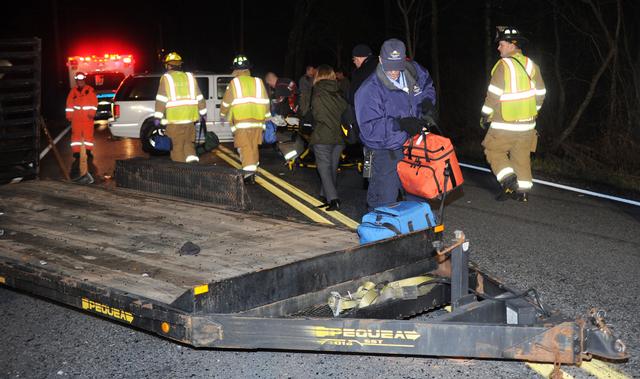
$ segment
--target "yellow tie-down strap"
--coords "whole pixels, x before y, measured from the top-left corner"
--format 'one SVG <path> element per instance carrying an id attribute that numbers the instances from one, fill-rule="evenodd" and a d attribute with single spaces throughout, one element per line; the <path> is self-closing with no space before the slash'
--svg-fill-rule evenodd
<path id="1" fill-rule="evenodd" d="M 336 317 L 348 310 L 356 308 L 365 308 L 374 304 L 378 304 L 395 299 L 413 299 L 426 294 L 435 286 L 433 285 L 425 285 L 430 282 L 435 278 L 426 275 L 408 278 L 390 282 L 385 285 L 378 285 L 369 281 L 360 286 L 355 293 L 349 293 L 344 297 L 340 293 L 333 291 L 329 297 L 328 304 Z"/>

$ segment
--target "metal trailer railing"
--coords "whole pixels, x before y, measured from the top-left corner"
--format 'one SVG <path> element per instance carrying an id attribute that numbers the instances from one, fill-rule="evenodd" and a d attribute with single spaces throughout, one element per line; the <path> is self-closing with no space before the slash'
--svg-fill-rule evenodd
<path id="1" fill-rule="evenodd" d="M 26 179 L 32 179 L 38 177 L 39 163 L 41 92 L 41 41 L 38 37 L 24 39 L 0 39 L 0 183 L 5 183 L 17 178 Z"/>

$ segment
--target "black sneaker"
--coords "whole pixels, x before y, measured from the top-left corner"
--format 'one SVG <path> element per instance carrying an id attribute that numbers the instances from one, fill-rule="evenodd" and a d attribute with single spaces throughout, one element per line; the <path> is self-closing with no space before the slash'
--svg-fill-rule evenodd
<path id="1" fill-rule="evenodd" d="M 316 207 L 321 208 L 327 207 L 331 204 L 327 201 L 326 197 L 322 196 L 318 196 L 319 201 L 320 199 L 321 204 Z"/>
<path id="2" fill-rule="evenodd" d="M 325 209 L 328 211 L 336 211 L 340 209 L 340 205 L 341 203 L 339 199 L 335 199 L 330 201 L 330 205 Z"/>

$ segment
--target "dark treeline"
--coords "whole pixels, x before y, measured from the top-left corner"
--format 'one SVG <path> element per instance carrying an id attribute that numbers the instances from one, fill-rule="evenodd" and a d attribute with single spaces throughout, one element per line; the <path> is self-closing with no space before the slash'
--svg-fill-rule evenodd
<path id="1" fill-rule="evenodd" d="M 545 1 L 459 0 L 393 0 L 333 2 L 314 0 L 295 1 L 293 21 L 285 63 L 285 73 L 300 73 L 305 62 L 323 60 L 340 66 L 349 62 L 350 49 L 355 43 L 367 42 L 376 50 L 384 39 L 391 37 L 401 38 L 406 42 L 408 53 L 429 69 L 437 84 L 442 127 L 457 140 L 459 146 L 478 145 L 483 133 L 478 126 L 479 111 L 485 94 L 489 71 L 498 58 L 494 38 L 496 25 L 512 25 L 520 28 L 530 40 L 524 52 L 540 65 L 549 92 L 538 122 L 541 139 L 539 155 L 551 154 L 585 171 L 590 169 L 620 171 L 634 175 L 640 174 L 640 76 L 640 30 L 636 21 L 640 15 L 640 3 L 629 0 L 549 0 Z"/>
<path id="2" fill-rule="evenodd" d="M 176 12 L 173 4 L 114 0 L 109 6 L 116 11 L 105 13 L 102 6 L 65 0 L 25 1 L 4 24 L 3 37 L 38 36 L 43 39 L 45 100 L 43 105 L 50 116 L 61 114 L 60 94 L 66 91 L 64 60 L 81 46 L 119 44 L 135 51 L 140 71 L 160 69 L 157 60 L 159 49 L 179 51 L 185 59 L 187 68 L 226 72 L 235 53 L 243 52 L 254 62 L 256 74 L 272 71 L 298 80 L 306 64 L 327 63 L 351 71 L 351 48 L 358 43 L 368 43 L 376 52 L 386 38 L 395 37 L 406 41 L 409 55 L 429 69 L 436 82 L 442 126 L 462 150 L 481 157 L 479 142 L 483 134 L 478 125 L 479 113 L 486 90 L 489 71 L 498 58 L 494 38 L 496 25 L 512 25 L 520 28 L 531 41 L 524 52 L 540 65 L 548 90 L 547 100 L 537 121 L 541 139 L 539 156 L 553 156 L 584 170 L 622 171 L 636 176 L 640 175 L 640 71 L 640 2 L 633 0 L 328 0 L 245 1 L 242 22 L 240 1 L 228 3 L 197 1 L 185 2 L 189 12 Z"/>

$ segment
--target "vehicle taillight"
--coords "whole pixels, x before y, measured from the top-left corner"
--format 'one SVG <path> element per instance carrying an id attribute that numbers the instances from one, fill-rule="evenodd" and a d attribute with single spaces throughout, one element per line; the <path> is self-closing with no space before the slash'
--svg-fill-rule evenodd
<path id="1" fill-rule="evenodd" d="M 115 119 L 118 119 L 120 115 L 120 106 L 118 104 L 114 104 L 113 107 L 113 114 Z"/>

